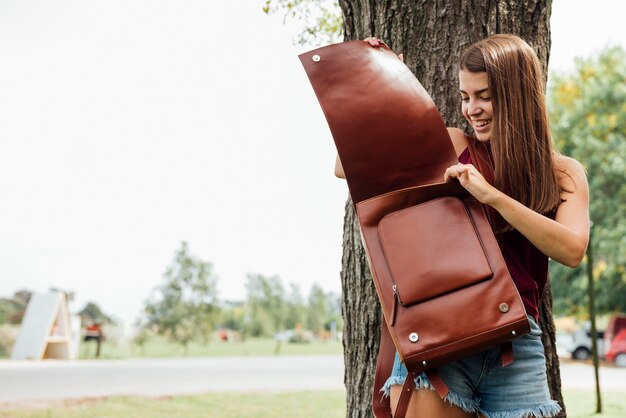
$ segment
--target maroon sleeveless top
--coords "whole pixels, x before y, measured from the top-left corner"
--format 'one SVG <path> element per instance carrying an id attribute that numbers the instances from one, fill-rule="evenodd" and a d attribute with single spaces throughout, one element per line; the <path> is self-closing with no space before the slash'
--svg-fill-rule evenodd
<path id="1" fill-rule="evenodd" d="M 509 271 L 515 283 L 524 304 L 527 313 L 538 319 L 538 309 L 540 298 L 548 279 L 548 257 L 540 251 L 520 233 L 515 229 L 502 234 L 501 245 L 501 250 Z M 472 162 L 468 147 L 458 157 L 460 163 L 465 164 L 471 164 Z"/>

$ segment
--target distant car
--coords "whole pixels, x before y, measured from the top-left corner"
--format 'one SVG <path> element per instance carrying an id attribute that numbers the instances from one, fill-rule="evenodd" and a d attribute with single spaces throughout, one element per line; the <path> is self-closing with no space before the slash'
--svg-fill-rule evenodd
<path id="1" fill-rule="evenodd" d="M 592 347 L 591 330 L 580 329 L 571 334 L 571 338 L 567 343 L 565 348 L 571 355 L 573 359 L 580 360 L 586 360 L 592 358 Z M 600 358 L 604 357 L 604 331 L 597 331 L 597 346 L 598 354 Z"/>
<path id="2" fill-rule="evenodd" d="M 612 316 L 609 320 L 606 330 L 604 340 L 604 345 L 607 352 L 612 345 L 613 340 L 622 330 L 626 330 L 626 316 L 618 314 Z"/>
<path id="3" fill-rule="evenodd" d="M 611 344 L 607 351 L 606 356 L 607 360 L 612 361 L 619 367 L 626 367 L 626 329 L 623 329 L 612 338 Z"/>

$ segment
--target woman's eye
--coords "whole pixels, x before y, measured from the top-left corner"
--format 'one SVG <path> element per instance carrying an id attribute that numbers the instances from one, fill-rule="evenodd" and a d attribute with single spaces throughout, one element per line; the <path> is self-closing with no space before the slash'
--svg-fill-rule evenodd
<path id="1" fill-rule="evenodd" d="M 469 101 L 469 97 L 461 97 L 461 99 L 464 103 L 465 102 Z"/>
<path id="2" fill-rule="evenodd" d="M 480 97 L 481 100 L 489 101 L 491 98 L 487 96 L 488 97 Z"/>

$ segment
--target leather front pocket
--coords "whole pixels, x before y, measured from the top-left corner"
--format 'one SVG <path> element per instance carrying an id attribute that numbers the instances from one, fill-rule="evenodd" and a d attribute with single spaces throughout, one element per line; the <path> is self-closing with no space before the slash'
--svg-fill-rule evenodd
<path id="1" fill-rule="evenodd" d="M 410 305 L 492 278 L 493 273 L 470 214 L 463 201 L 455 197 L 442 197 L 386 215 L 378 224 L 379 239 L 401 304 Z"/>

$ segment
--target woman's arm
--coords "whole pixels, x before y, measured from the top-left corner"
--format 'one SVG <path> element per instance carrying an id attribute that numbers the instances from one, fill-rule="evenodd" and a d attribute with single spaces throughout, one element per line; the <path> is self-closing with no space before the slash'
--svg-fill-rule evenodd
<path id="1" fill-rule="evenodd" d="M 458 128 L 448 127 L 447 129 L 456 152 L 457 156 L 460 156 L 467 146 L 467 141 L 464 132 Z"/>
<path id="2" fill-rule="evenodd" d="M 474 166 L 460 164 L 447 168 L 444 179 L 458 178 L 461 184 L 475 197 L 482 203 L 492 206 L 509 223 L 522 234 L 536 247 L 547 256 L 569 267 L 577 267 L 584 256 L 589 238 L 589 191 L 584 169 L 575 159 L 559 156 L 555 158 L 556 168 L 564 172 L 559 181 L 562 188 L 569 191 L 562 194 L 563 201 L 559 206 L 554 220 L 535 212 L 487 183 Z"/>
<path id="3" fill-rule="evenodd" d="M 336 157 L 335 168 L 334 173 L 336 177 L 344 179 L 346 178 L 345 175 L 339 156 L 338 154 Z"/>

